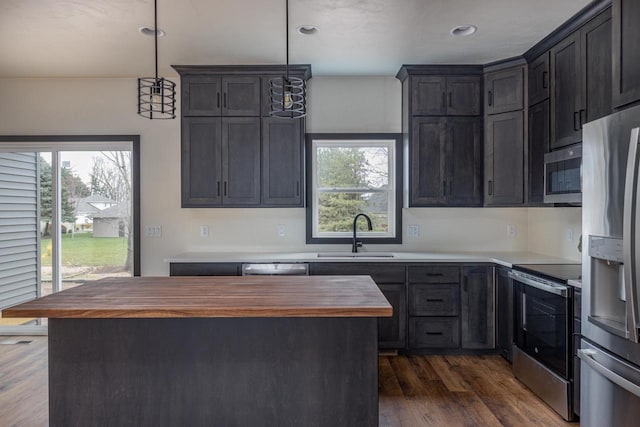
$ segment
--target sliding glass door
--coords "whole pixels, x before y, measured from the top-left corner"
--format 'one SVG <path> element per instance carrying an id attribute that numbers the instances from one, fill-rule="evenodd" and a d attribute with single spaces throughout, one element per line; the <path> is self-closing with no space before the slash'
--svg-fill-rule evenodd
<path id="1" fill-rule="evenodd" d="M 20 144 L 0 141 L 0 310 L 16 304 L 83 284 L 87 281 L 116 276 L 131 276 L 139 270 L 136 225 L 139 221 L 138 204 L 137 141 L 114 141 L 91 143 L 58 141 L 53 143 L 33 142 Z M 0 333 L 46 333 L 46 319 L 0 319 Z M 15 151 L 16 146 L 33 148 L 33 151 Z"/>

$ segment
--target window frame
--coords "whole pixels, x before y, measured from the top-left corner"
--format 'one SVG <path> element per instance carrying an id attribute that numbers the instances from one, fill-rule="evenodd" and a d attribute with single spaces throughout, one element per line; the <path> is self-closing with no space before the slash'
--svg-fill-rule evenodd
<path id="1" fill-rule="evenodd" d="M 395 191 L 393 199 L 395 205 L 393 209 L 395 230 L 395 236 L 373 236 L 359 235 L 357 239 L 365 244 L 398 244 L 402 243 L 403 164 L 403 151 L 402 134 L 394 133 L 307 133 L 305 137 L 306 181 L 306 244 L 352 244 L 352 237 L 342 236 L 331 237 L 327 236 L 314 236 L 314 214 L 316 194 L 315 188 L 314 141 L 355 141 L 387 141 L 392 140 L 394 149 L 394 162 L 390 171 L 393 175 Z"/>

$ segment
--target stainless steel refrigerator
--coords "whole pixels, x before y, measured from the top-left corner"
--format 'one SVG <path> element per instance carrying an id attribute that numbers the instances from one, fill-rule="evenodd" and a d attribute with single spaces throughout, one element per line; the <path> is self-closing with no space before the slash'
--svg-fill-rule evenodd
<path id="1" fill-rule="evenodd" d="M 583 206 L 582 210 L 583 230 L 583 254 L 582 333 L 581 348 L 578 352 L 581 362 L 581 425 L 589 427 L 640 426 L 640 346 L 638 337 L 640 296 L 640 205 L 639 200 L 640 106 L 585 124 L 583 134 Z"/>

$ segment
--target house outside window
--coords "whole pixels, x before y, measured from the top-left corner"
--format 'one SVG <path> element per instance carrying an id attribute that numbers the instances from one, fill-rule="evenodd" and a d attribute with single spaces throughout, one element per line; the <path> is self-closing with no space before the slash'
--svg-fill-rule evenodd
<path id="1" fill-rule="evenodd" d="M 308 134 L 307 139 L 307 169 L 308 173 L 307 210 L 307 243 L 348 243 L 352 237 L 354 216 L 361 212 L 371 217 L 373 230 L 368 231 L 366 221 L 358 222 L 358 238 L 366 243 L 401 243 L 402 164 L 401 159 L 401 134 Z"/>

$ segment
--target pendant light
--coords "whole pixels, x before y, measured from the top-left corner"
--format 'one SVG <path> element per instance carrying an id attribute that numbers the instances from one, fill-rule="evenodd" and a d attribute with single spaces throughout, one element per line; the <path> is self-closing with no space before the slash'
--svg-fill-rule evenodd
<path id="1" fill-rule="evenodd" d="M 289 0 L 286 0 L 286 23 L 285 27 L 286 39 L 286 58 L 285 73 L 283 76 L 274 78 L 270 80 L 270 116 L 279 118 L 292 119 L 303 118 L 306 114 L 306 83 L 302 78 L 289 76 Z"/>
<path id="2" fill-rule="evenodd" d="M 157 0 L 154 0 L 154 29 L 153 29 L 155 45 L 155 77 L 146 77 L 138 78 L 138 114 L 146 118 L 153 119 L 175 119 L 175 93 L 175 83 L 165 79 L 158 77 L 158 33 L 159 33 L 157 21 Z"/>

